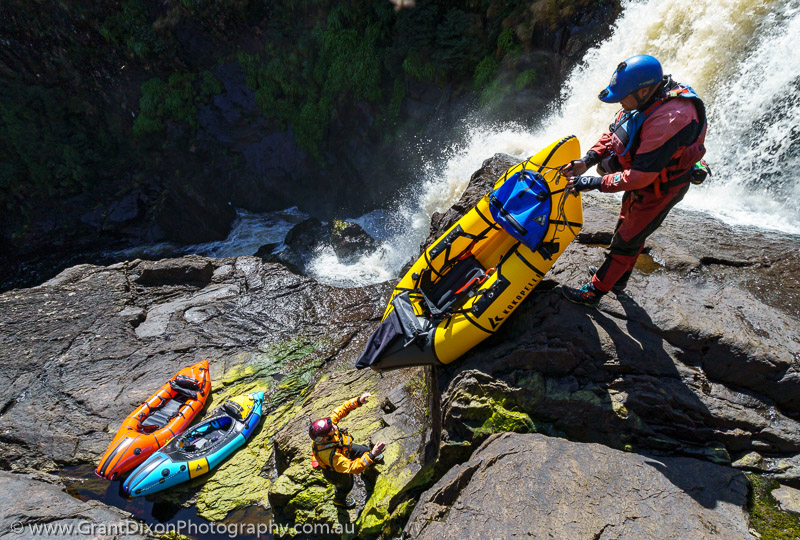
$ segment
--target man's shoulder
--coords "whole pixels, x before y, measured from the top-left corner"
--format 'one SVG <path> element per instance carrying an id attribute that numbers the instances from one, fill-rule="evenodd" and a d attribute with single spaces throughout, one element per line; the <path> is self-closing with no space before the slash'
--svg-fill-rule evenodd
<path id="1" fill-rule="evenodd" d="M 692 118 L 698 118 L 697 110 L 693 100 L 689 98 L 679 97 L 671 97 L 673 98 L 666 99 L 664 103 L 653 111 L 651 118 L 655 118 L 666 115 L 677 115 L 686 116 Z"/>
<path id="2" fill-rule="evenodd" d="M 668 100 L 649 115 L 643 127 L 643 130 L 655 129 L 661 131 L 663 130 L 676 131 L 689 124 L 695 121 L 699 121 L 699 115 L 691 99 L 677 98 L 673 98 Z"/>

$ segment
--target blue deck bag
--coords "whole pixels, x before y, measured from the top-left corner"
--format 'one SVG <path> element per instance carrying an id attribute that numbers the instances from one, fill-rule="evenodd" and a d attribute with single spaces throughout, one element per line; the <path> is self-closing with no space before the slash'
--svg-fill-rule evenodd
<path id="1" fill-rule="evenodd" d="M 490 209 L 493 218 L 505 231 L 531 249 L 535 251 L 543 240 L 548 228 L 548 223 L 552 205 L 549 188 L 545 179 L 537 172 L 523 169 L 513 175 L 489 195 Z"/>

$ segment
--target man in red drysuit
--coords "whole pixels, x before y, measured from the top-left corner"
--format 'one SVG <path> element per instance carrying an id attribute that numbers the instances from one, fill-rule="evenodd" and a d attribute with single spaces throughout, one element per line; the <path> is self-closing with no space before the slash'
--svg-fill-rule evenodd
<path id="1" fill-rule="evenodd" d="M 693 180 L 694 166 L 705 153 L 704 143 L 706 128 L 705 108 L 701 100 L 690 87 L 672 81 L 671 76 L 664 76 L 659 61 L 650 55 L 637 55 L 619 64 L 607 88 L 600 93 L 599 100 L 609 103 L 620 103 L 622 107 L 614 122 L 584 157 L 567 165 L 562 172 L 569 178 L 568 189 L 579 191 L 598 189 L 608 193 L 624 191 L 620 214 L 606 258 L 600 268 L 590 267 L 591 281 L 579 289 L 562 287 L 563 295 L 572 302 L 595 307 L 608 291 L 618 294 L 624 289 L 647 237 L 659 227 L 670 211 L 684 196 Z M 595 165 L 602 176 L 579 176 Z"/>

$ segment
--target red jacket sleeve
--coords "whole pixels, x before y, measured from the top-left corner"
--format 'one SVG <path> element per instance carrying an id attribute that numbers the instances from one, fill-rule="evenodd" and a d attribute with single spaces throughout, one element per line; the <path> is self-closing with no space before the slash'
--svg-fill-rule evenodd
<path id="1" fill-rule="evenodd" d="M 618 173 L 604 175 L 600 190 L 604 192 L 632 191 L 643 188 L 653 183 L 667 166 L 679 149 L 690 144 L 696 139 L 699 123 L 699 118 L 693 104 L 687 99 L 674 98 L 659 108 L 644 122 L 639 135 L 640 143 L 630 168 Z"/>
<path id="2" fill-rule="evenodd" d="M 607 130 L 590 149 L 583 158 L 587 165 L 592 166 L 600 162 L 603 158 L 607 156 L 610 150 L 612 134 Z"/>

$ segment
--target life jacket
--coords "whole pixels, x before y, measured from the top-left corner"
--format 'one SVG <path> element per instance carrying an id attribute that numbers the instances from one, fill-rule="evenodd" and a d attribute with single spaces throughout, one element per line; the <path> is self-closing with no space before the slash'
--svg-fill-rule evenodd
<path id="1" fill-rule="evenodd" d="M 654 183 L 655 194 L 660 197 L 660 187 L 667 187 L 691 181 L 691 168 L 705 155 L 704 141 L 707 127 L 705 106 L 703 102 L 691 87 L 678 83 L 673 83 L 662 97 L 643 111 L 636 110 L 630 111 L 620 111 L 615 121 L 609 129 L 612 135 L 612 149 L 622 170 L 630 168 L 639 145 L 639 140 L 641 129 L 647 119 L 656 111 L 670 100 L 677 98 L 690 99 L 696 108 L 701 127 L 698 135 L 694 142 L 677 150 L 665 169 L 661 173 Z"/>
<path id="2" fill-rule="evenodd" d="M 337 451 L 347 457 L 349 457 L 352 450 L 353 440 L 345 428 L 340 428 L 338 437 L 333 440 L 320 443 L 314 442 L 312 446 L 312 468 L 317 468 L 314 464 L 325 470 L 336 472 L 332 465 L 334 455 Z"/>

